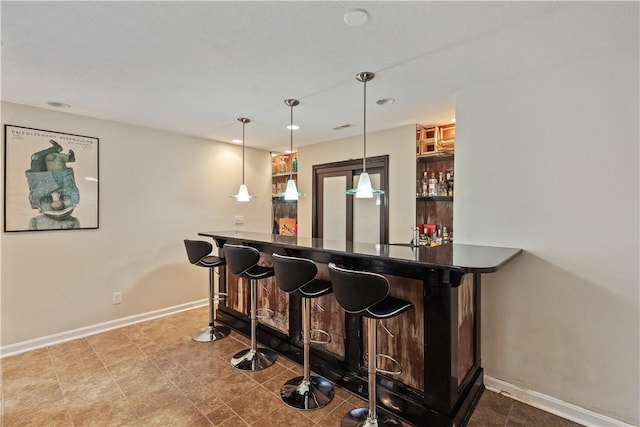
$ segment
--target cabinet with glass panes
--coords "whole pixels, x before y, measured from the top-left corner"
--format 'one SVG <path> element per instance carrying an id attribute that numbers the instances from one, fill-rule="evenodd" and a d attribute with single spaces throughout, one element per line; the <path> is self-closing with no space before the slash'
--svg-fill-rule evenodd
<path id="1" fill-rule="evenodd" d="M 447 125 L 416 126 L 416 225 L 420 228 L 421 239 L 430 243 L 440 243 L 450 241 L 452 237 L 453 215 L 454 178 L 455 124 L 445 124 Z"/>
<path id="2" fill-rule="evenodd" d="M 297 235 L 297 201 L 286 201 L 282 195 L 285 192 L 287 181 L 291 178 L 297 181 L 297 153 L 287 154 L 280 154 L 272 153 L 272 233 L 284 235 Z"/>

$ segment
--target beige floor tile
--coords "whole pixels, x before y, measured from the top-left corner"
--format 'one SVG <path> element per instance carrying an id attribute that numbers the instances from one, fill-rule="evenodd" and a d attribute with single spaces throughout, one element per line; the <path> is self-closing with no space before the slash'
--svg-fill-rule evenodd
<path id="1" fill-rule="evenodd" d="M 34 356 L 29 352 L 9 357 L 3 359 L 2 367 L 3 375 L 3 381 L 9 383 L 13 380 L 32 379 L 38 379 L 44 376 L 55 375 L 53 365 L 46 348 L 34 351 Z"/>
<path id="2" fill-rule="evenodd" d="M 263 417 L 268 413 L 278 408 L 282 409 L 283 402 L 277 397 L 262 387 L 256 387 L 235 399 L 230 401 L 227 405 L 247 423 L 251 424 Z"/>
<path id="3" fill-rule="evenodd" d="M 267 368 L 263 370 L 254 372 L 247 372 L 247 376 L 248 375 L 255 381 L 262 384 L 283 372 L 287 372 L 289 376 L 288 378 L 292 378 L 295 377 L 295 374 L 288 370 L 281 364 L 274 363 L 274 364 Z"/>
<path id="4" fill-rule="evenodd" d="M 517 401 L 514 401 L 507 422 L 507 427 L 525 427 L 534 426 L 557 427 L 566 427 L 570 421 Z"/>
<path id="5" fill-rule="evenodd" d="M 323 424 L 319 424 L 325 421 L 330 418 L 331 413 L 339 408 L 347 408 L 342 406 L 346 403 L 343 399 L 334 396 L 334 397 L 325 407 L 314 410 L 308 411 L 301 411 L 302 416 L 303 415 L 312 422 L 321 425 Z M 344 414 L 342 414 L 341 419 Z"/>
<path id="6" fill-rule="evenodd" d="M 215 395 L 212 390 L 201 381 L 180 365 L 177 365 L 171 369 L 163 370 L 164 375 L 193 403 L 198 403 Z"/>
<path id="7" fill-rule="evenodd" d="M 201 410 L 204 414 L 214 425 L 218 426 L 231 419 L 240 419 L 228 406 L 224 404 L 220 404 L 211 408 L 207 408 L 206 412 Z"/>
<path id="8" fill-rule="evenodd" d="M 230 418 L 219 424 L 216 424 L 217 427 L 244 427 L 251 426 L 248 424 L 239 417 L 237 416 L 233 416 L 235 417 Z"/>
<path id="9" fill-rule="evenodd" d="M 145 381 L 150 381 L 158 377 L 162 377 L 163 373 L 152 361 L 147 358 L 143 359 L 129 359 L 125 362 L 118 363 L 108 368 L 108 372 L 119 384 L 128 385 L 131 383 L 137 383 Z"/>
<path id="10" fill-rule="evenodd" d="M 324 408 L 321 410 L 305 413 L 306 416 L 317 424 L 323 426 L 339 426 L 343 417 L 351 410 L 357 407 L 343 400 L 341 400 L 334 406 L 330 404 L 328 408 Z M 324 411 L 327 409 L 331 410 L 328 412 Z"/>
<path id="11" fill-rule="evenodd" d="M 63 401 L 63 395 L 58 382 L 55 378 L 46 377 L 41 379 L 23 379 L 5 380 L 3 383 L 3 409 L 5 413 L 9 413 L 14 410 L 31 408 L 35 406 L 48 406 Z"/>
<path id="12" fill-rule="evenodd" d="M 192 403 L 178 389 L 165 378 L 159 378 L 156 383 L 152 383 L 133 392 L 124 394 L 126 398 L 141 417 L 149 413 L 164 407 L 175 402 Z"/>
<path id="13" fill-rule="evenodd" d="M 49 405 L 21 406 L 3 414 L 3 427 L 18 426 L 31 426 L 35 427 L 50 426 L 72 426 L 72 422 L 71 417 L 64 403 L 62 401 Z"/>
<path id="14" fill-rule="evenodd" d="M 142 423 L 134 410 L 128 402 L 123 398 L 113 400 L 96 402 L 88 404 L 81 408 L 71 410 L 74 427 L 85 426 L 97 427 L 102 426 L 107 427 L 118 426 L 129 427 L 142 426 Z"/>
<path id="15" fill-rule="evenodd" d="M 492 410 L 496 413 L 506 417 L 508 416 L 511 410 L 513 404 L 513 400 L 507 397 L 494 392 L 488 390 L 484 390 L 479 403 L 480 406 L 488 408 Z"/>
<path id="16" fill-rule="evenodd" d="M 203 416 L 201 416 L 201 417 L 190 423 L 187 427 L 210 427 L 215 425 L 207 418 Z"/>
<path id="17" fill-rule="evenodd" d="M 10 357 L 0 359 L 0 394 L 2 409 L 0 423 L 3 427 L 14 426 L 53 427 L 173 425 L 186 426 L 259 426 L 263 427 L 298 426 L 337 426 L 350 409 L 367 406 L 367 400 L 336 386 L 334 399 L 324 408 L 312 411 L 299 411 L 285 405 L 280 398 L 280 388 L 288 380 L 302 373 L 302 366 L 279 355 L 275 365 L 262 371 L 249 373 L 234 369 L 230 364 L 231 355 L 249 346 L 249 338 L 235 332 L 223 340 L 212 343 L 197 343 L 190 339 L 191 333 L 207 323 L 208 308 L 197 309 Z M 485 391 L 469 423 L 469 427 L 580 427 L 574 423 L 492 392 Z"/>
<path id="18" fill-rule="evenodd" d="M 306 427 L 312 425 L 309 418 L 305 417 L 302 412 L 291 408 L 286 407 L 276 409 L 251 424 L 259 427 L 274 426 L 301 427 Z"/>
<path id="19" fill-rule="evenodd" d="M 258 383 L 251 379 L 250 377 L 239 371 L 235 371 L 229 375 L 215 379 L 205 384 L 215 393 L 215 394 L 226 402 L 230 401 L 259 386 Z"/>
<path id="20" fill-rule="evenodd" d="M 171 403 L 165 406 L 149 412 L 141 417 L 145 427 L 157 426 L 160 427 L 183 427 L 195 422 L 203 418 L 202 414 L 189 402 L 184 400 L 180 400 Z"/>
<path id="21" fill-rule="evenodd" d="M 280 395 L 280 390 L 283 384 L 284 384 L 290 379 L 296 375 L 292 371 L 288 370 L 284 370 L 277 374 L 268 380 L 263 382 L 262 385 L 264 387 L 272 393 L 279 397 Z"/>
<path id="22" fill-rule="evenodd" d="M 477 406 L 468 424 L 468 427 L 504 427 L 506 423 L 507 416 L 498 413 L 492 409 L 487 407 L 481 406 Z"/>
<path id="23" fill-rule="evenodd" d="M 86 405 L 101 402 L 106 402 L 123 398 L 123 394 L 112 379 L 108 378 L 103 380 L 79 382 L 74 385 L 70 385 L 63 389 L 63 394 L 65 402 L 70 409 L 80 409 Z"/>

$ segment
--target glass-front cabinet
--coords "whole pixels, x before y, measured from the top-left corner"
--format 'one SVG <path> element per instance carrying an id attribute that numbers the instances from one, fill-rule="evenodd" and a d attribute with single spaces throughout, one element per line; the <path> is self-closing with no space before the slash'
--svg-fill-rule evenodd
<path id="1" fill-rule="evenodd" d="M 282 195 L 285 191 L 287 182 L 290 177 L 297 181 L 298 164 L 297 153 L 287 154 L 278 154 L 272 153 L 272 233 L 284 235 L 297 235 L 297 201 L 286 201 Z"/>
<path id="2" fill-rule="evenodd" d="M 453 213 L 454 177 L 455 123 L 446 125 L 416 126 L 416 225 L 419 229 L 421 242 L 432 246 L 447 243 L 453 240 Z"/>

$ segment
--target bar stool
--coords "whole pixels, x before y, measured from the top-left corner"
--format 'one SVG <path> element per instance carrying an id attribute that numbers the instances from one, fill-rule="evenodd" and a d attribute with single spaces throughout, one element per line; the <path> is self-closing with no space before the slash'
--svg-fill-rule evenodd
<path id="1" fill-rule="evenodd" d="M 272 365 L 276 359 L 276 353 L 270 349 L 257 347 L 257 280 L 268 278 L 274 276 L 274 269 L 267 267 L 257 265 L 260 258 L 260 252 L 253 247 L 231 244 L 224 244 L 223 248 L 225 257 L 229 270 L 234 276 L 244 278 L 249 280 L 250 290 L 250 309 L 251 331 L 251 347 L 237 353 L 231 358 L 231 365 L 240 370 L 249 371 L 260 371 Z"/>
<path id="2" fill-rule="evenodd" d="M 376 320 L 394 317 L 412 308 L 413 304 L 408 301 L 393 297 L 388 295 L 390 286 L 386 277 L 375 273 L 349 270 L 338 267 L 331 262 L 328 266 L 335 296 L 339 304 L 346 312 L 364 316 L 367 322 L 368 340 L 368 408 L 358 408 L 351 411 L 343 417 L 341 427 L 360 426 L 370 427 L 377 426 L 396 426 L 401 425 L 400 420 L 385 412 L 376 413 L 376 371 L 387 372 L 377 368 L 377 335 Z"/>
<path id="3" fill-rule="evenodd" d="M 209 326 L 198 331 L 191 336 L 193 340 L 199 342 L 212 342 L 224 338 L 230 334 L 230 328 L 225 326 L 216 326 L 214 322 L 215 320 L 215 302 L 223 300 L 226 294 L 222 293 L 215 293 L 214 288 L 214 269 L 225 264 L 225 260 L 211 254 L 213 247 L 211 243 L 204 241 L 189 240 L 185 239 L 184 243 L 188 258 L 191 264 L 207 268 L 209 269 Z"/>
<path id="4" fill-rule="evenodd" d="M 296 409 L 307 410 L 319 409 L 327 405 L 332 399 L 334 395 L 334 388 L 330 381 L 323 377 L 310 375 L 310 369 L 309 358 L 310 354 L 311 314 L 310 300 L 332 292 L 331 283 L 325 280 L 316 279 L 318 269 L 313 261 L 307 259 L 285 256 L 273 253 L 273 265 L 277 284 L 283 291 L 302 298 L 303 368 L 303 376 L 295 377 L 289 380 L 282 386 L 280 393 L 282 400 L 288 405 Z"/>

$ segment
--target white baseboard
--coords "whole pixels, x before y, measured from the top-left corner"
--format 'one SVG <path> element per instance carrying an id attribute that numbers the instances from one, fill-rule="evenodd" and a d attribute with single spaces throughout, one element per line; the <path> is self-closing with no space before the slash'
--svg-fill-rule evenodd
<path id="1" fill-rule="evenodd" d="M 487 389 L 504 395 L 513 399 L 530 405 L 537 408 L 588 427 L 635 427 L 624 422 L 604 415 L 599 414 L 584 408 L 532 390 L 525 389 L 498 379 L 485 375 L 484 378 L 484 384 Z"/>
<path id="2" fill-rule="evenodd" d="M 9 356 L 65 342 L 119 328 L 125 326 L 170 315 L 208 305 L 208 299 L 204 299 L 161 309 L 109 321 L 72 330 L 54 334 L 0 347 L 0 358 Z"/>

